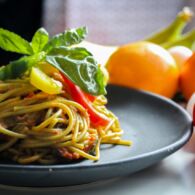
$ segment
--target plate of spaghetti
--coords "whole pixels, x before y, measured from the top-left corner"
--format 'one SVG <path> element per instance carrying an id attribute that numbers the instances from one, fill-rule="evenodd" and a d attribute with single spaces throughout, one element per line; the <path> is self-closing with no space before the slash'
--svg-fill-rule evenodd
<path id="1" fill-rule="evenodd" d="M 149 166 L 157 162 L 177 150 L 187 142 L 191 135 L 191 119 L 185 111 L 173 102 L 162 97 L 145 92 L 114 86 L 106 86 L 108 79 L 108 74 L 105 68 L 98 64 L 91 53 L 85 48 L 77 46 L 86 36 L 88 30 L 84 27 L 74 29 L 69 29 L 50 38 L 46 29 L 41 28 L 36 31 L 30 43 L 18 35 L 5 29 L 0 29 L 0 47 L 6 51 L 18 53 L 24 55 L 17 60 L 11 62 L 0 68 L 0 183 L 9 185 L 24 186 L 58 186 L 82 184 L 129 174 Z"/>

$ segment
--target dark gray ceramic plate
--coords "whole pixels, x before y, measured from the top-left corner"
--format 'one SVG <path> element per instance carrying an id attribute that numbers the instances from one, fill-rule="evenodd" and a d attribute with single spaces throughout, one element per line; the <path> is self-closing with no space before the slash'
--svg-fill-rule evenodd
<path id="1" fill-rule="evenodd" d="M 179 106 L 173 102 L 164 98 L 144 92 L 119 87 L 111 86 L 108 89 L 109 108 L 119 117 L 121 125 L 125 132 L 124 138 L 129 139 L 133 141 L 133 147 L 117 146 L 103 146 L 101 152 L 101 159 L 97 162 L 93 162 L 86 160 L 76 163 L 61 165 L 44 166 L 32 165 L 0 164 L 0 183 L 3 184 L 19 186 L 46 186 L 50 187 L 59 186 L 74 185 L 86 183 L 127 175 L 150 166 L 166 157 L 180 148 L 187 142 L 191 135 L 192 131 L 192 122 L 188 114 Z"/>

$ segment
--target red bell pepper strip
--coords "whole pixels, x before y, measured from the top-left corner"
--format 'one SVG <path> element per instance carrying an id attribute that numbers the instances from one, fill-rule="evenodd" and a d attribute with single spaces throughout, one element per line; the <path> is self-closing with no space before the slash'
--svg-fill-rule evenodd
<path id="1" fill-rule="evenodd" d="M 90 119 L 91 122 L 94 127 L 105 126 L 109 124 L 110 120 L 108 117 L 103 114 L 96 111 L 91 102 L 85 95 L 82 90 L 71 81 L 68 79 L 62 74 L 61 74 L 63 78 L 65 85 L 66 89 L 70 95 L 73 100 L 78 103 L 82 105 L 87 111 L 89 115 Z"/>
<path id="2" fill-rule="evenodd" d="M 86 93 L 82 91 L 87 99 L 91 101 L 92 102 L 94 102 L 96 98 L 96 96 Z"/>

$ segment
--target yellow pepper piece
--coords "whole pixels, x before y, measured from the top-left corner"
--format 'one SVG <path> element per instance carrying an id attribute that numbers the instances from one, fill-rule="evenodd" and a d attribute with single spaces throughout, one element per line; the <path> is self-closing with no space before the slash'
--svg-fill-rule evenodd
<path id="1" fill-rule="evenodd" d="M 102 72 L 104 76 L 104 82 L 103 80 L 105 86 L 106 85 L 107 85 L 109 78 L 109 74 L 106 68 L 104 67 L 106 66 L 99 65 Z"/>
<path id="2" fill-rule="evenodd" d="M 51 94 L 57 94 L 61 93 L 62 89 L 62 84 L 60 82 L 53 79 L 47 75 L 42 71 L 38 68 L 34 67 L 33 66 L 30 75 L 30 83 L 37 88 L 46 93 Z"/>
<path id="3" fill-rule="evenodd" d="M 46 74 L 50 76 L 51 75 L 56 72 L 57 74 L 59 71 L 51 65 L 46 62 L 42 62 L 38 64 L 37 63 L 37 67 Z"/>

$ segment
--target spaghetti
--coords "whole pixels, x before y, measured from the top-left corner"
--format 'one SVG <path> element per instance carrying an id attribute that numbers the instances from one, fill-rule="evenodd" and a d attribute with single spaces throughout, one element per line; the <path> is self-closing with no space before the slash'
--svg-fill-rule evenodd
<path id="1" fill-rule="evenodd" d="M 131 141 L 123 140 L 121 138 L 123 131 L 116 116 L 110 111 L 106 109 L 105 105 L 107 101 L 103 95 L 97 96 L 92 105 L 96 111 L 109 118 L 110 122 L 105 126 L 94 127 L 91 123 L 89 115 L 86 109 L 80 104 L 72 100 L 65 88 L 60 94 L 50 95 L 37 89 L 31 85 L 28 79 L 14 79 L 12 80 L 0 81 L 0 153 L 1 157 L 5 159 L 9 159 L 22 164 L 38 163 L 45 164 L 52 164 L 58 162 L 62 162 L 65 160 L 75 160 L 85 158 L 95 161 L 100 158 L 100 144 L 110 144 L 131 145 Z"/>

